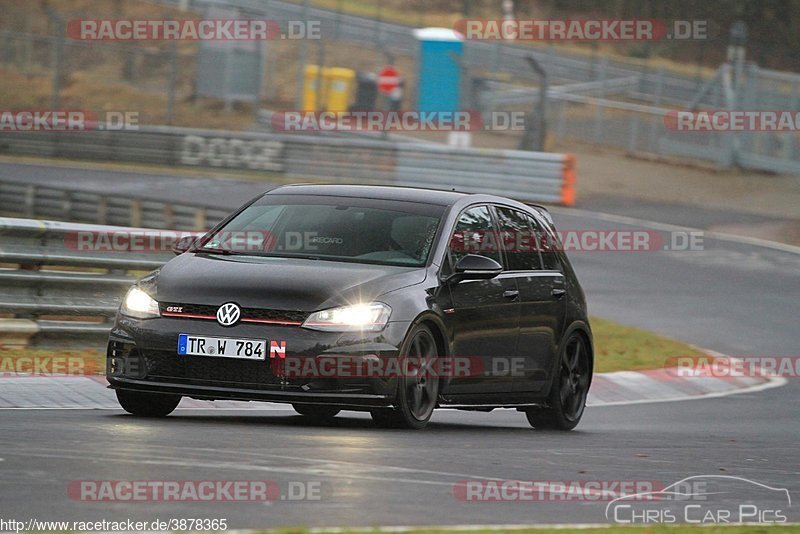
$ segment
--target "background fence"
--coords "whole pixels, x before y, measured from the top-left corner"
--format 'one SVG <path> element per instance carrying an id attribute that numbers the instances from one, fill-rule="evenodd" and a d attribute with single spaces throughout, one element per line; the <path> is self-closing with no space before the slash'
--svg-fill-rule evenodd
<path id="1" fill-rule="evenodd" d="M 662 71 L 612 79 L 602 77 L 599 81 L 558 86 L 548 89 L 549 104 L 546 116 L 550 134 L 555 146 L 565 146 L 574 141 L 623 150 L 630 154 L 647 154 L 677 158 L 701 160 L 719 167 L 739 166 L 743 168 L 790 174 L 800 174 L 800 130 L 727 132 L 675 131 L 667 126 L 667 118 L 678 110 L 760 110 L 778 112 L 800 113 L 800 76 L 760 68 L 754 64 L 747 65 L 738 81 L 733 75 L 732 67 L 726 64 L 694 94 L 687 90 L 681 97 L 678 91 L 679 86 Z M 478 97 L 478 106 L 483 112 L 517 107 L 529 109 L 538 97 L 538 89 L 510 87 L 506 84 L 494 84 Z"/>
<path id="2" fill-rule="evenodd" d="M 720 166 L 740 165 L 746 168 L 800 174 L 800 140 L 797 132 L 709 133 L 675 133 L 664 127 L 663 118 L 668 111 L 690 108 L 800 110 L 800 75 L 767 70 L 751 65 L 728 87 L 738 94 L 734 105 L 726 95 L 725 67 L 717 71 L 696 65 L 679 68 L 639 59 L 608 55 L 593 49 L 581 52 L 550 45 L 527 46 L 499 41 L 465 43 L 462 70 L 465 76 L 462 109 L 533 111 L 538 91 L 538 80 L 526 58 L 532 55 L 548 74 L 550 87 L 547 114 L 551 142 L 556 149 L 580 142 L 622 149 L 635 154 L 652 154 L 704 160 Z M 78 86 L 91 87 L 91 93 L 107 94 L 118 109 L 139 111 L 142 124 L 197 124 L 199 114 L 206 121 L 203 126 L 230 126 L 206 101 L 202 115 L 194 111 L 199 51 L 198 43 L 84 42 L 64 38 L 63 22 L 54 18 L 40 34 L 24 30 L 37 25 L 23 19 L 11 29 L 0 32 L 1 62 L 9 72 L 51 77 L 53 103 L 67 101 Z M 406 83 L 405 108 L 410 109 L 415 99 L 415 82 L 418 44 L 411 31 L 424 23 L 424 3 L 417 3 L 407 25 L 381 21 L 380 9 L 370 18 L 278 0 L 163 0 L 156 9 L 164 10 L 164 17 L 199 17 L 219 8 L 238 17 L 271 18 L 285 28 L 289 21 L 308 20 L 320 22 L 320 40 L 277 40 L 264 42 L 262 68 L 246 74 L 262 76 L 260 105 L 274 109 L 290 107 L 302 90 L 297 74 L 303 63 L 317 63 L 374 72 L 384 63 L 396 63 Z M 255 123 L 256 109 L 247 110 L 250 121 L 239 121 L 249 126 Z M 188 15 L 176 10 L 181 5 L 189 6 Z M 133 88 L 133 92 L 120 91 L 120 87 Z"/>
<path id="3" fill-rule="evenodd" d="M 716 71 L 698 65 L 679 70 L 658 64 L 599 53 L 583 54 L 553 46 L 527 46 L 497 41 L 466 41 L 462 65 L 465 78 L 461 108 L 485 111 L 533 110 L 538 96 L 538 77 L 531 68 L 527 58 L 532 56 L 547 72 L 549 84 L 547 118 L 556 147 L 568 146 L 575 141 L 622 149 L 628 152 L 704 160 L 722 167 L 735 165 L 765 171 L 800 174 L 800 132 L 674 132 L 665 127 L 664 118 L 672 111 L 700 108 L 713 110 L 728 109 L 800 111 L 800 74 L 762 69 L 750 62 L 739 77 L 732 76 L 730 65 L 726 64 Z M 415 102 L 414 72 L 418 47 L 411 27 L 319 8 L 306 9 L 301 5 L 275 0 L 192 0 L 189 4 L 198 8 L 222 3 L 284 23 L 305 18 L 320 21 L 324 40 L 358 43 L 374 51 L 376 65 L 402 56 L 410 59 L 404 74 L 409 77 L 407 102 Z M 734 103 L 730 97 L 731 90 L 736 95 Z"/>

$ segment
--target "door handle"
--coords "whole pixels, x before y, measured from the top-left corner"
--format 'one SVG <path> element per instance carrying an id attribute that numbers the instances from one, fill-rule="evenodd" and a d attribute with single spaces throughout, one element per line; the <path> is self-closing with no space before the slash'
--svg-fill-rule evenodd
<path id="1" fill-rule="evenodd" d="M 519 296 L 519 291 L 517 290 L 505 290 L 503 293 L 503 297 L 506 298 L 514 300 L 518 298 Z"/>
<path id="2" fill-rule="evenodd" d="M 566 290 L 562 288 L 553 288 L 551 292 L 551 296 L 556 297 L 554 298 L 559 299 L 561 298 L 566 294 Z"/>

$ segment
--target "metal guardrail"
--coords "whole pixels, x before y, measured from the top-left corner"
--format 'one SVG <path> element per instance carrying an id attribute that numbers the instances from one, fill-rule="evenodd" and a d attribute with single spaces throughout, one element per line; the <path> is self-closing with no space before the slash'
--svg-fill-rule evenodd
<path id="1" fill-rule="evenodd" d="M 400 143 L 382 140 L 356 139 L 303 134 L 243 132 L 150 126 L 131 131 L 33 132 L 0 131 L 0 153 L 123 162 L 132 162 L 198 168 L 247 170 L 299 181 L 317 179 L 328 182 L 410 185 L 441 189 L 499 194 L 522 201 L 570 204 L 574 201 L 574 160 L 568 154 L 450 147 L 428 143 Z M 77 193 L 71 197 L 72 206 L 79 206 L 85 200 Z M 105 212 L 111 214 L 117 207 L 109 198 Z M 63 201 L 55 198 L 53 204 L 63 206 Z M 109 216 L 107 222 L 119 222 Z"/>
<path id="2" fill-rule="evenodd" d="M 55 338 L 60 343 L 95 341 L 107 335 L 121 298 L 129 286 L 141 275 L 160 266 L 172 257 L 171 251 L 143 252 L 102 251 L 102 239 L 92 239 L 95 250 L 86 250 L 92 246 L 80 244 L 82 236 L 128 236 L 145 233 L 147 229 L 11 218 L 0 218 L 0 344 L 46 343 Z"/>
<path id="3" fill-rule="evenodd" d="M 61 188 L 11 181 L 4 177 L 0 184 L 0 213 L 30 218 L 55 219 L 85 223 L 139 227 L 145 224 L 161 228 L 179 230 L 202 231 L 209 229 L 226 216 L 230 210 L 203 206 L 191 206 L 159 201 L 108 195 L 70 190 L 68 184 Z"/>

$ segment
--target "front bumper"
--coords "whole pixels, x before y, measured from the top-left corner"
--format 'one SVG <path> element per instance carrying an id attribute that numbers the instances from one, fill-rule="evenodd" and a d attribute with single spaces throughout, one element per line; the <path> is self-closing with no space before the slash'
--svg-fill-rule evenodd
<path id="1" fill-rule="evenodd" d="M 338 372 L 318 373 L 324 366 L 303 366 L 303 372 L 286 373 L 286 362 L 330 360 L 343 357 L 351 361 L 395 359 L 409 326 L 408 322 L 390 322 L 381 332 L 320 332 L 293 326 L 242 324 L 231 327 L 222 327 L 214 321 L 165 317 L 142 320 L 119 316 L 110 335 L 107 353 L 107 378 L 111 388 L 160 393 L 169 393 L 201 399 L 326 404 L 355 408 L 388 406 L 394 403 L 397 389 L 397 378 L 393 376 L 357 375 Z M 205 356 L 182 356 L 177 354 L 177 340 L 180 333 L 208 336 L 263 339 L 286 343 L 286 361 L 280 362 L 273 358 L 257 361 Z"/>

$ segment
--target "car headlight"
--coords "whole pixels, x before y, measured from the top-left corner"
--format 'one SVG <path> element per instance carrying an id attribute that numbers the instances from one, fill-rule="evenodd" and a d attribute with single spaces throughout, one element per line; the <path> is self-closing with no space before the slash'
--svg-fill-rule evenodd
<path id="1" fill-rule="evenodd" d="M 326 331 L 349 331 L 356 330 L 377 331 L 382 329 L 387 323 L 391 313 L 391 308 L 386 304 L 375 302 L 373 303 L 333 308 L 312 313 L 304 322 L 302 326 L 310 329 Z"/>
<path id="2" fill-rule="evenodd" d="M 158 302 L 144 291 L 138 287 L 134 286 L 128 292 L 123 300 L 120 310 L 124 315 L 142 319 L 156 317 L 160 316 L 159 307 Z"/>

